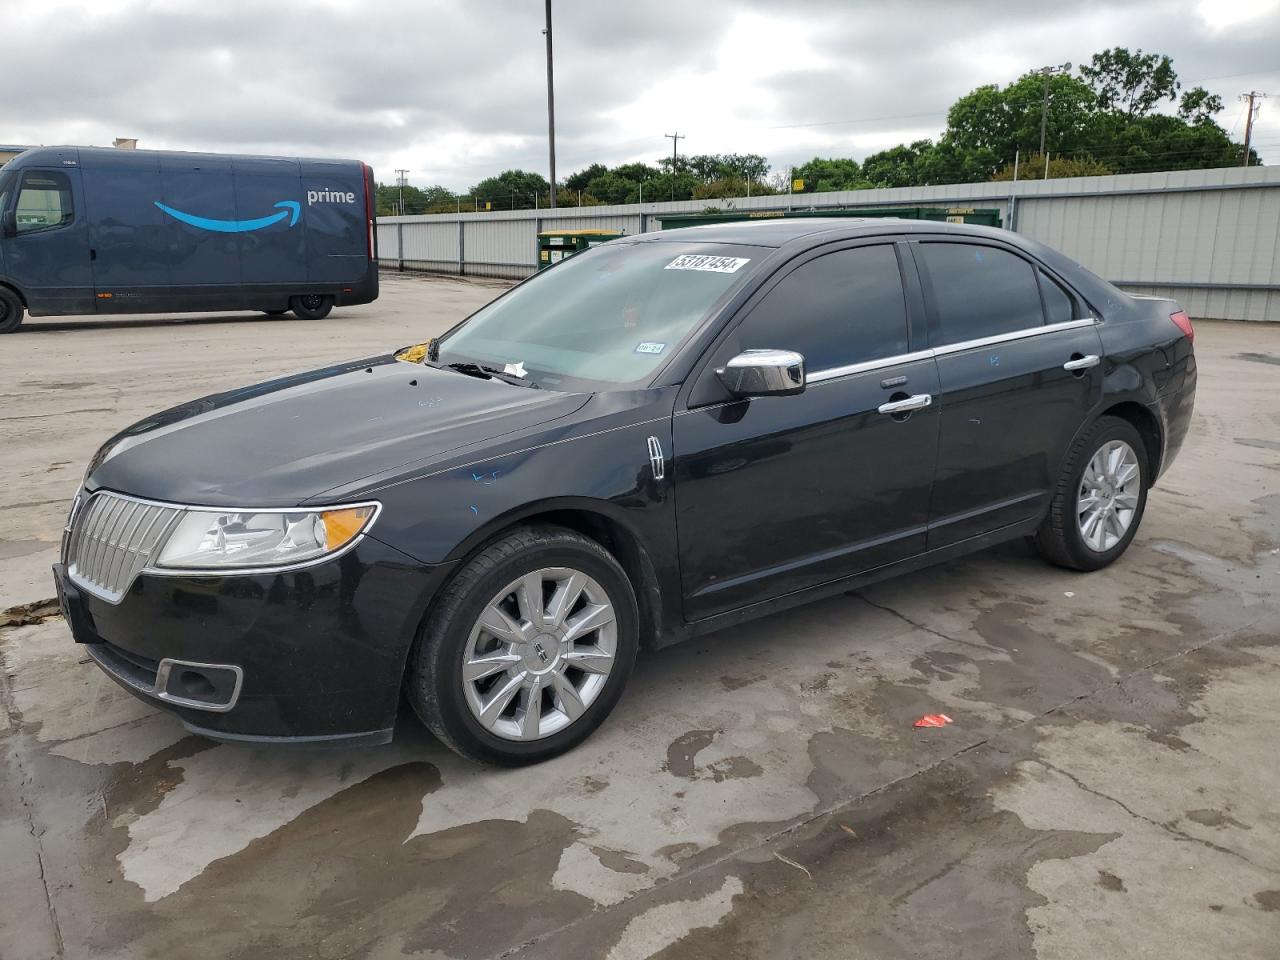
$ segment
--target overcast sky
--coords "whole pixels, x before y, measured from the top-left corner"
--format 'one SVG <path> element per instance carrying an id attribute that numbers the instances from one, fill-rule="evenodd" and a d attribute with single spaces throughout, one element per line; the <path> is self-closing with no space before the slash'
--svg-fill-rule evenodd
<path id="1" fill-rule="evenodd" d="M 908 3 L 825 0 L 554 0 L 559 177 L 593 162 L 652 161 L 671 150 L 664 133 L 681 132 L 680 152 L 757 152 L 781 169 L 817 154 L 861 157 L 886 146 L 940 133 L 950 103 L 979 84 L 1009 82 L 1030 67 L 1085 59 L 1115 44 L 1170 54 L 1184 86 L 1202 84 L 1225 100 L 1219 122 L 1241 139 L 1245 111 L 1236 94 L 1251 88 L 1272 93 L 1259 114 L 1254 140 L 1265 162 L 1280 163 L 1280 0 L 1085 2 L 918 0 Z M 546 95 L 542 0 L 72 0 L 0 0 L 0 34 L 4 39 L 4 92 L 0 99 L 0 143 L 110 144 L 116 136 L 138 137 L 141 147 L 361 158 L 390 183 L 395 166 L 410 169 L 409 182 L 465 189 L 485 176 L 514 166 L 546 173 Z"/>

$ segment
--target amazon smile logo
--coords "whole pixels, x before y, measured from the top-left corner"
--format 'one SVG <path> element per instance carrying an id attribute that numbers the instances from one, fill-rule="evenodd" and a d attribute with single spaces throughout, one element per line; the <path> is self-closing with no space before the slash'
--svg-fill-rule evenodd
<path id="1" fill-rule="evenodd" d="M 155 205 L 163 212 L 174 219 L 199 229 L 222 233 L 240 233 L 257 231 L 288 219 L 290 228 L 297 224 L 300 216 L 301 204 L 297 201 L 286 200 L 273 203 L 274 208 L 283 208 L 277 213 L 256 219 L 244 220 L 221 220 L 197 216 L 168 206 L 160 201 L 154 201 Z"/>

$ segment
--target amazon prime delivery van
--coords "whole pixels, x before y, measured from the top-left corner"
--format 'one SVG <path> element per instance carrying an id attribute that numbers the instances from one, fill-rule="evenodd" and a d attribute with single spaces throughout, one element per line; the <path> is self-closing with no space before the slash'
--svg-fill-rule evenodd
<path id="1" fill-rule="evenodd" d="M 45 147 L 25 151 L 0 170 L 0 332 L 16 331 L 26 311 L 33 316 L 238 310 L 259 310 L 274 314 L 291 310 L 304 320 L 324 318 L 334 306 L 372 302 L 378 295 L 373 171 L 361 162 L 74 147 Z"/>

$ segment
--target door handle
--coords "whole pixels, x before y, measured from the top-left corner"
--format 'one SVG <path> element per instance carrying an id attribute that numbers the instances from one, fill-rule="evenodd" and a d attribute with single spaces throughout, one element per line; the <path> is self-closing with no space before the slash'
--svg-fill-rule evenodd
<path id="1" fill-rule="evenodd" d="M 887 402 L 878 406 L 878 412 L 885 414 L 893 414 L 906 413 L 928 407 L 932 404 L 932 397 L 929 393 L 910 396 L 901 400 Z"/>
<path id="2" fill-rule="evenodd" d="M 1098 355 L 1088 355 L 1079 358 L 1070 360 L 1063 364 L 1063 369 L 1072 372 L 1088 369 L 1098 365 L 1101 361 Z"/>

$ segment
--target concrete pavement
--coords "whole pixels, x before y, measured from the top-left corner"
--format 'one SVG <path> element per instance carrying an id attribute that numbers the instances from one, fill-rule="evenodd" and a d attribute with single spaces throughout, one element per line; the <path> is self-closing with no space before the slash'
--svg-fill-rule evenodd
<path id="1" fill-rule="evenodd" d="M 1107 571 L 1087 576 L 1049 568 L 1018 543 L 643 657 L 615 716 L 579 750 L 539 767 L 509 772 L 470 765 L 441 748 L 407 715 L 392 746 L 352 752 L 263 750 L 205 742 L 124 694 L 79 654 L 57 616 L 0 630 L 0 890 L 0 957 L 36 957 L 787 957 L 1275 958 L 1280 933 L 1280 765 L 1274 743 L 1280 716 L 1280 326 L 1204 323 L 1197 325 L 1201 381 L 1194 426 L 1180 459 L 1151 496 L 1143 526 L 1127 556 Z M 97 442 L 136 417 L 191 396 L 425 338 L 495 294 L 500 287 L 392 277 L 379 303 L 314 324 L 238 320 L 78 330 L 79 320 L 0 341 L 9 393 L 0 427 L 0 587 L 8 605 L 42 599 L 67 500 Z M 920 731 L 911 721 L 933 711 L 953 717 L 952 726 Z"/>

